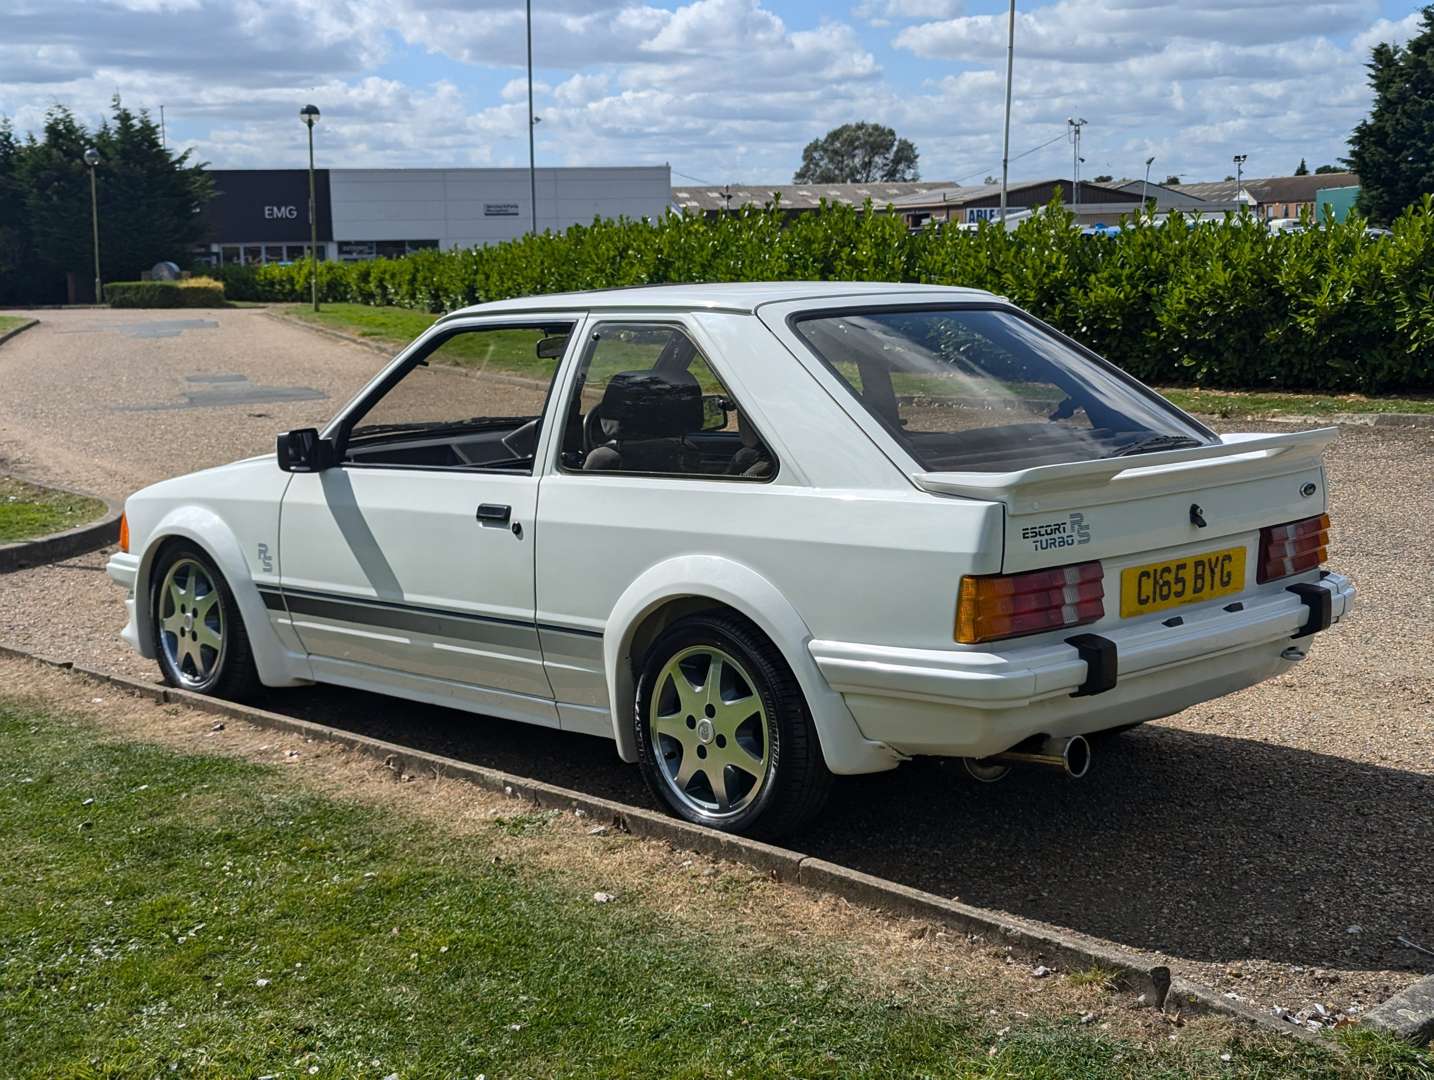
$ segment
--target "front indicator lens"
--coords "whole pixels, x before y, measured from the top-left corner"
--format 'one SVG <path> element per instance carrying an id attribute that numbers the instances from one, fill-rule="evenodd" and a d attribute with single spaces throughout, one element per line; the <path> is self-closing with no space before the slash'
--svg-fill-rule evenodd
<path id="1" fill-rule="evenodd" d="M 127 516 L 123 512 L 119 524 L 118 548 L 122 553 L 129 553 L 130 538 L 127 520 Z"/>
<path id="2" fill-rule="evenodd" d="M 1315 569 L 1327 560 L 1329 518 L 1327 514 L 1317 516 L 1286 524 L 1262 528 L 1260 533 L 1259 562 L 1257 570 L 1257 582 L 1261 583 Z"/>
<path id="3" fill-rule="evenodd" d="M 972 644 L 1088 624 L 1104 616 L 1103 568 L 1099 561 L 1009 575 L 963 576 L 959 588 L 954 639 L 960 643 Z"/>

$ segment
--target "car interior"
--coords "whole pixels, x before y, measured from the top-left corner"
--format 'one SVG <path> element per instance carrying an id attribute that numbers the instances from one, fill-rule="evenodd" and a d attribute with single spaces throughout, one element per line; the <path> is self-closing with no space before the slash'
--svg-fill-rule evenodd
<path id="1" fill-rule="evenodd" d="M 750 423 L 744 420 L 694 344 L 676 327 L 644 328 L 666 338 L 650 368 L 615 372 L 594 378 L 586 362 L 570 400 L 561 459 L 565 469 L 596 473 L 622 472 L 655 475 L 695 475 L 760 480 L 775 474 L 774 459 Z M 434 420 L 473 393 L 453 393 L 459 379 L 476 377 L 473 371 L 428 362 L 425 356 L 367 409 L 343 436 L 343 462 L 361 466 L 471 469 L 531 473 L 541 430 L 542 413 Z M 571 326 L 548 327 L 533 346 L 538 358 L 552 360 L 551 372 L 565 351 Z M 454 386 L 431 388 L 428 394 L 410 393 L 415 400 L 387 409 L 387 413 L 419 416 L 388 423 L 384 402 L 402 397 L 418 383 L 446 380 Z M 543 408 L 546 395 L 529 394 L 534 410 Z M 719 393 L 703 393 L 703 381 L 718 387 Z"/>

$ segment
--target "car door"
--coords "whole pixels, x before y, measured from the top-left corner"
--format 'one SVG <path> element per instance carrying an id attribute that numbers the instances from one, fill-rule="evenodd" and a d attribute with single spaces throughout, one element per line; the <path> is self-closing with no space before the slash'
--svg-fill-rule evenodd
<path id="1" fill-rule="evenodd" d="M 542 414 L 574 320 L 567 318 L 456 324 L 422 339 L 325 433 L 333 439 L 338 463 L 319 472 L 295 474 L 282 503 L 279 554 L 282 602 L 319 679 L 474 707 L 499 715 L 557 725 L 551 687 L 544 672 L 534 614 L 534 552 L 538 481 L 532 464 L 547 436 Z"/>

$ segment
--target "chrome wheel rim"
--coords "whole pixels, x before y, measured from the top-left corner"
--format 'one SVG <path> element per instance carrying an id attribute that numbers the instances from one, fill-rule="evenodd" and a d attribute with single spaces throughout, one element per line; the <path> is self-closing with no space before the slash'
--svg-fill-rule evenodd
<path id="1" fill-rule="evenodd" d="M 680 803 L 703 817 L 718 819 L 734 817 L 749 807 L 763 791 L 773 763 L 767 713 L 752 677 L 733 656 L 712 646 L 693 646 L 677 652 L 662 668 L 655 681 L 650 708 L 650 726 L 657 767 L 668 788 Z"/>
<path id="2" fill-rule="evenodd" d="M 161 585 L 158 616 L 161 646 L 171 669 L 183 687 L 196 688 L 206 685 L 219 667 L 224 655 L 224 633 L 223 610 L 216 584 L 203 566 L 194 559 L 179 559 L 169 569 Z"/>

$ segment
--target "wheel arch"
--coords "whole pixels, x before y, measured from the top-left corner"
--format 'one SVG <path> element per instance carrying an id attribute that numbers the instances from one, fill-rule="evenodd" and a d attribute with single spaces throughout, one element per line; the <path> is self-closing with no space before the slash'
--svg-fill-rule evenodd
<path id="1" fill-rule="evenodd" d="M 208 558 L 223 577 L 239 609 L 261 681 L 268 686 L 298 685 L 308 681 L 307 672 L 295 671 L 295 658 L 280 643 L 271 628 L 268 611 L 254 581 L 238 540 L 227 523 L 210 509 L 194 506 L 182 506 L 169 511 L 149 533 L 137 573 L 135 588 L 135 613 L 139 640 L 150 655 L 153 651 L 152 575 L 164 552 L 179 544 L 192 545 Z"/>
<path id="2" fill-rule="evenodd" d="M 679 618 L 704 610 L 726 609 L 748 620 L 772 643 L 797 679 L 812 716 L 825 762 L 833 773 L 863 773 L 893 768 L 902 758 L 884 745 L 864 739 L 842 697 L 828 686 L 806 646 L 813 636 L 796 610 L 771 582 L 751 568 L 720 556 L 682 556 L 653 566 L 634 581 L 615 604 L 604 634 L 604 660 L 615 741 L 622 760 L 633 762 L 638 756 L 632 726 L 639 664 L 664 629 Z"/>

